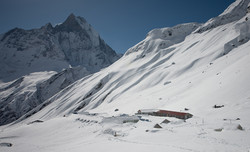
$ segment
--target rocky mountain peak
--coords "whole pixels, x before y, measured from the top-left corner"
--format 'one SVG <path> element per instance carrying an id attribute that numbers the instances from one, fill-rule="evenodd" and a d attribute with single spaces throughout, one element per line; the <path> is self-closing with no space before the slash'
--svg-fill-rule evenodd
<path id="1" fill-rule="evenodd" d="M 94 29 L 84 18 L 70 14 L 64 22 L 53 27 L 50 22 L 38 29 L 27 30 L 16 28 L 7 32 L 0 37 L 0 80 L 7 82 L 28 74 L 33 72 L 46 71 L 59 71 L 70 66 L 74 67 L 80 65 L 86 68 L 91 73 L 96 72 L 105 67 L 106 67 L 116 61 L 119 57 L 112 48 L 109 47 Z M 49 65 L 42 64 L 43 66 L 40 65 L 46 61 Z"/>
<path id="2" fill-rule="evenodd" d="M 49 31 L 54 29 L 53 28 L 53 27 L 51 23 L 48 23 L 41 27 L 42 29 L 49 30 Z"/>
<path id="3" fill-rule="evenodd" d="M 72 12 L 62 24 L 58 25 L 55 27 L 57 31 L 75 32 L 83 30 L 83 26 L 80 24 L 87 24 L 86 20 L 85 19 L 81 17 L 76 17 Z M 80 18 L 82 19 L 79 19 Z"/>

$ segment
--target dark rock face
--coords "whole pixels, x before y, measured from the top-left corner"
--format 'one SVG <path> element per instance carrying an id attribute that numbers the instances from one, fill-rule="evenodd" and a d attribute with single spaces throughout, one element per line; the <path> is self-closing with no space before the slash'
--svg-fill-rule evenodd
<path id="1" fill-rule="evenodd" d="M 61 31 L 70 32 L 78 32 L 83 30 L 76 18 L 77 17 L 73 14 L 70 14 L 64 23 L 61 24 L 56 26 L 55 29 L 56 32 L 63 32 Z M 82 22 L 86 24 L 87 24 L 86 19 L 85 21 L 82 17 L 81 19 L 81 23 Z"/>

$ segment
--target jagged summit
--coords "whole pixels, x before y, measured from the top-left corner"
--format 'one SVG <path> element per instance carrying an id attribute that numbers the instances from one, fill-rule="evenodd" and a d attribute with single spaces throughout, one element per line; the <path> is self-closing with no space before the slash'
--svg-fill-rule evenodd
<path id="1" fill-rule="evenodd" d="M 52 31 L 54 28 L 50 22 L 41 27 L 41 29 L 46 29 L 44 30 Z"/>
<path id="2" fill-rule="evenodd" d="M 59 71 L 70 66 L 74 67 L 80 65 L 86 68 L 91 73 L 96 72 L 105 67 L 106 67 L 116 61 L 119 57 L 114 50 L 105 43 L 94 29 L 84 18 L 70 14 L 63 23 L 54 27 L 53 27 L 50 22 L 38 29 L 25 30 L 16 28 L 7 32 L 1 37 L 0 48 L 0 80 L 5 81 L 9 81 L 32 72 L 47 71 Z"/>
<path id="3" fill-rule="evenodd" d="M 55 29 L 58 31 L 74 32 L 75 32 L 83 30 L 82 26 L 80 25 L 83 24 L 87 24 L 86 20 L 83 18 L 81 18 L 81 20 L 78 19 L 81 17 L 76 17 L 72 12 L 62 24 L 56 26 Z M 82 21 L 80 22 L 78 21 Z"/>
<path id="4" fill-rule="evenodd" d="M 76 17 L 74 13 L 71 13 L 67 18 L 65 22 L 67 22 L 75 19 Z"/>

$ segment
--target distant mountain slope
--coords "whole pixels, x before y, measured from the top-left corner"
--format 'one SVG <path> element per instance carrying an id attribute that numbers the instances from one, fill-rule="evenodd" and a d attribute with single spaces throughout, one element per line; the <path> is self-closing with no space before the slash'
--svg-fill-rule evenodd
<path id="1" fill-rule="evenodd" d="M 77 80 L 89 74 L 89 73 L 86 69 L 79 66 L 74 68 L 69 68 L 58 73 L 54 72 L 36 72 L 22 77 L 11 82 L 2 84 L 0 87 L 0 125 L 11 123 L 39 105 L 51 97 Z"/>
<path id="2" fill-rule="evenodd" d="M 72 67 L 80 65 L 86 68 L 91 73 L 96 72 L 105 67 L 106 67 L 116 61 L 119 57 L 100 37 L 98 33 L 87 23 L 85 19 L 81 17 L 76 17 L 73 13 L 63 23 L 54 27 L 49 23 L 39 29 L 25 30 L 16 28 L 7 32 L 0 37 L 0 80 L 5 82 L 13 80 L 33 72 L 48 71 L 60 71 L 64 68 Z"/>

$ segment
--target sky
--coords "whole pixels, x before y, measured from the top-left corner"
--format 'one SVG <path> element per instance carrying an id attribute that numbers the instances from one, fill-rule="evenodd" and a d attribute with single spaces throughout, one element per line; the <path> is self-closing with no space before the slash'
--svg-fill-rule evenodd
<path id="1" fill-rule="evenodd" d="M 64 21 L 70 13 L 74 13 L 76 16 L 80 16 L 85 18 L 89 24 L 91 24 L 100 35 L 104 41 L 114 49 L 117 53 L 123 53 L 128 49 L 144 39 L 149 31 L 155 28 L 170 27 L 178 24 L 192 22 L 204 23 L 211 18 L 217 16 L 225 10 L 229 5 L 236 0 L 0 0 L 0 34 L 4 33 L 16 27 L 27 29 L 39 28 L 49 22 L 53 25 L 55 25 Z"/>

